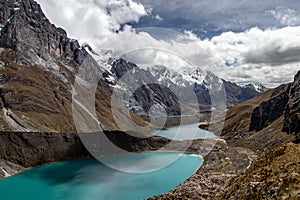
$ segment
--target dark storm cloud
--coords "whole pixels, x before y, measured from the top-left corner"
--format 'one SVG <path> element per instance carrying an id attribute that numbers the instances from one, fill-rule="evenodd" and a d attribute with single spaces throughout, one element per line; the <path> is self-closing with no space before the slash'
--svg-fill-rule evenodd
<path id="1" fill-rule="evenodd" d="M 286 64 L 300 62 L 300 46 L 296 47 L 293 47 L 286 49 L 282 51 L 280 47 L 276 48 L 272 48 L 271 50 L 267 49 L 262 49 L 258 51 L 253 52 L 249 52 L 249 53 L 245 55 L 245 60 L 247 63 L 258 64 L 264 64 L 274 66 L 278 66 Z"/>
<path id="2" fill-rule="evenodd" d="M 152 9 L 153 16 L 157 14 L 164 20 L 156 20 L 150 17 L 144 17 L 137 26 L 158 26 L 168 28 L 174 28 L 180 30 L 190 30 L 202 36 L 211 37 L 226 31 L 242 32 L 248 29 L 256 26 L 263 29 L 270 27 L 275 27 L 280 28 L 289 25 L 300 25 L 299 15 L 300 11 L 300 1 L 296 0 L 288 0 L 284 1 L 280 0 L 251 0 L 253 1 L 245 0 L 174 0 L 170 1 L 152 0 L 139 0 L 145 6 Z"/>

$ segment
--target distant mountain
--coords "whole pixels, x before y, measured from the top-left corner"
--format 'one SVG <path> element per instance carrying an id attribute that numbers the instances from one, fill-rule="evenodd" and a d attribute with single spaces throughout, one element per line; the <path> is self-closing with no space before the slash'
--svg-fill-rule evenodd
<path id="1" fill-rule="evenodd" d="M 125 103 L 129 109 L 137 113 L 142 114 L 148 113 L 150 108 L 154 103 L 158 104 L 161 108 L 166 109 L 169 115 L 180 115 L 179 99 L 185 104 L 194 115 L 199 109 L 194 106 L 199 103 L 200 112 L 208 112 L 212 109 L 210 91 L 213 84 L 222 85 L 223 83 L 226 92 L 227 106 L 230 107 L 259 95 L 263 90 L 264 86 L 259 86 L 255 87 L 254 85 L 241 86 L 221 79 L 211 72 L 206 72 L 200 69 L 184 70 L 180 72 L 177 72 L 170 70 L 170 66 L 150 66 L 142 68 L 133 63 L 128 62 L 123 59 L 112 59 L 106 60 L 99 54 L 92 56 L 96 59 L 103 71 L 103 79 L 117 90 L 124 90 L 124 96 L 126 96 L 126 91 L 132 91 L 135 86 L 141 86 L 145 83 L 157 83 L 152 85 L 148 88 L 141 88 L 136 92 L 140 95 L 135 95 L 133 99 L 125 98 Z M 93 54 L 91 49 L 87 49 L 90 53 Z M 122 76 L 126 74 L 126 79 Z M 114 87 L 117 83 L 118 87 Z M 151 94 L 155 94 L 151 98 Z"/>
<path id="2" fill-rule="evenodd" d="M 210 105 L 211 101 L 209 91 L 212 84 L 215 83 L 224 84 L 226 94 L 227 106 L 230 107 L 237 104 L 245 101 L 259 95 L 262 91 L 258 90 L 253 85 L 248 85 L 244 87 L 228 81 L 221 79 L 217 76 L 211 72 L 206 72 L 200 69 L 186 70 L 179 73 L 170 71 L 167 67 L 161 66 L 155 66 L 147 69 L 150 73 L 158 79 L 161 84 L 174 89 L 175 90 L 185 91 L 185 87 L 192 87 L 198 99 L 200 105 Z"/>
<path id="3" fill-rule="evenodd" d="M 245 88 L 249 87 L 253 89 L 254 88 L 257 92 L 262 93 L 267 91 L 269 89 L 267 88 L 263 85 L 261 83 L 255 82 L 257 83 L 253 83 L 245 85 L 244 87 L 247 87 Z"/>

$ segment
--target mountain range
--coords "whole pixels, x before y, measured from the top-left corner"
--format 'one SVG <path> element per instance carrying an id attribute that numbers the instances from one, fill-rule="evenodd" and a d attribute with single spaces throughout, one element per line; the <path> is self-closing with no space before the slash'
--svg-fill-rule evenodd
<path id="1" fill-rule="evenodd" d="M 230 107 L 256 96 L 266 89 L 261 86 L 259 90 L 254 85 L 242 86 L 220 79 L 211 72 L 205 72 L 200 69 L 190 70 L 179 73 L 170 70 L 171 66 L 150 66 L 146 68 L 142 68 L 121 58 L 111 58 L 105 59 L 100 55 L 94 52 L 89 45 L 80 46 L 79 41 L 68 38 L 66 31 L 53 25 L 43 13 L 40 6 L 34 0 L 18 1 L 2 0 L 0 21 L 1 31 L 0 40 L 1 56 L 1 87 L 0 91 L 3 111 L 1 115 L 2 130 L 25 131 L 46 131 L 71 132 L 75 131 L 72 115 L 72 88 L 78 72 L 88 58 L 96 62 L 101 74 L 96 94 L 96 108 L 99 121 L 108 129 L 114 130 L 118 128 L 115 123 L 109 109 L 111 101 L 110 97 L 115 89 L 126 93 L 121 102 L 116 102 L 117 106 L 125 105 L 133 114 L 136 120 L 142 122 L 138 115 L 149 115 L 150 108 L 155 104 L 169 115 L 181 115 L 181 110 L 178 98 L 184 103 L 186 108 L 192 114 L 197 116 L 212 111 L 209 87 L 214 82 L 223 83 L 226 90 L 227 104 Z M 136 84 L 141 86 L 130 96 L 126 96 L 127 91 L 133 89 Z M 128 72 L 130 80 L 124 80 L 123 75 Z M 143 85 L 144 82 L 156 83 L 155 84 Z M 122 86 L 116 88 L 116 84 Z"/>

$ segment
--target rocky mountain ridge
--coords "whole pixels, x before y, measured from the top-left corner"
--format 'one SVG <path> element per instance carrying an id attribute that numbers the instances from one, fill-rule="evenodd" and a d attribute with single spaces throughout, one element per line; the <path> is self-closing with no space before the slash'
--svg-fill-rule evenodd
<path id="1" fill-rule="evenodd" d="M 250 145 L 252 149 L 256 148 L 262 150 L 267 147 L 284 142 L 285 143 L 299 140 L 300 108 L 299 102 L 300 94 L 299 80 L 300 72 L 295 75 L 294 82 L 282 85 L 250 100 L 238 105 L 227 113 L 227 119 L 223 131 L 223 137 L 229 142 Z"/>
<path id="2" fill-rule="evenodd" d="M 43 13 L 39 4 L 33 0 L 0 0 L 0 22 L 1 26 L 0 45 L 0 79 L 1 84 L 0 93 L 1 99 L 0 103 L 1 109 L 0 118 L 1 124 L 0 129 L 3 131 L 23 131 L 36 132 L 40 131 L 53 132 L 75 132 L 75 127 L 72 114 L 72 102 L 73 86 L 78 70 L 85 62 L 86 58 L 92 59 L 86 50 L 79 45 L 78 41 L 68 38 L 66 31 L 53 25 Z M 96 93 L 96 102 L 97 116 L 104 126 L 112 130 L 118 129 L 114 121 L 110 108 L 112 91 L 109 85 L 104 81 L 100 80 Z M 133 114 L 133 118 L 142 123 L 143 120 Z M 116 107 L 121 103 L 115 102 Z"/>
<path id="3" fill-rule="evenodd" d="M 286 110 L 284 114 L 284 118 L 283 131 L 291 134 L 295 133 L 298 141 L 300 140 L 300 92 L 300 70 L 295 77 L 294 82 L 291 84 L 289 93 L 290 97 L 289 102 L 286 106 Z"/>
<path id="4" fill-rule="evenodd" d="M 300 108 L 299 104 L 300 96 L 300 80 L 299 82 L 300 76 L 300 70 L 295 76 L 293 83 L 283 86 L 275 90 L 272 94 L 270 100 L 265 101 L 258 107 L 253 111 L 251 119 L 250 131 L 254 130 L 259 131 L 267 127 L 271 123 L 277 119 L 284 115 L 284 124 L 282 130 L 289 133 L 293 133 L 298 134 L 300 131 L 299 123 L 300 121 L 299 112 Z"/>
<path id="5" fill-rule="evenodd" d="M 140 67 L 133 63 L 128 62 L 122 58 L 118 59 L 111 58 L 107 60 L 103 59 L 99 54 L 93 56 L 103 70 L 103 78 L 117 90 L 130 91 L 134 88 L 142 86 L 146 83 L 156 83 L 150 86 L 150 88 L 141 88 L 140 94 L 137 97 L 143 96 L 141 94 L 156 94 L 154 98 L 149 97 L 142 99 L 134 97 L 134 99 L 129 99 L 129 97 L 125 100 L 127 107 L 131 110 L 138 113 L 144 114 L 149 112 L 150 105 L 157 103 L 162 109 L 166 109 L 168 114 L 173 115 L 180 115 L 180 110 L 177 106 L 179 100 L 187 105 L 191 105 L 190 111 L 194 114 L 193 111 L 208 112 L 212 109 L 211 96 L 210 91 L 213 85 L 220 85 L 224 84 L 227 102 L 227 106 L 230 107 L 244 101 L 259 95 L 263 90 L 263 86 L 256 87 L 252 85 L 242 86 L 221 79 L 211 72 L 207 72 L 200 69 L 183 70 L 182 72 L 176 72 L 169 69 L 169 67 L 155 65 L 157 66 Z M 199 104 L 199 109 L 193 106 Z M 94 54 L 92 50 L 90 54 Z M 171 99 L 167 98 L 171 95 Z"/>
<path id="6" fill-rule="evenodd" d="M 68 38 L 65 30 L 61 28 L 58 28 L 49 21 L 42 11 L 40 6 L 36 1 L 30 0 L 1 0 L 1 12 L 0 19 L 1 31 L 0 46 L 3 48 L 7 48 L 12 49 L 15 53 L 14 61 L 19 64 L 29 66 L 36 64 L 40 64 L 40 60 L 56 62 L 52 59 L 54 58 L 59 60 L 65 63 L 70 64 L 75 61 L 76 64 L 81 64 L 84 58 L 85 51 L 80 46 L 77 40 Z"/>

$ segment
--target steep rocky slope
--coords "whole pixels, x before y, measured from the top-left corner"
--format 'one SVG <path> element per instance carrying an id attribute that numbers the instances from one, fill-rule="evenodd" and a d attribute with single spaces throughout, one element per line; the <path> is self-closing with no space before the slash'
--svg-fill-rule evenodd
<path id="1" fill-rule="evenodd" d="M 1 112 L 0 116 L 1 126 L 1 130 L 24 131 L 71 132 L 75 132 L 75 126 L 73 121 L 72 104 L 73 85 L 79 68 L 86 63 L 85 61 L 92 58 L 84 48 L 80 47 L 78 41 L 68 38 L 66 33 L 62 28 L 58 28 L 51 24 L 42 11 L 40 7 L 35 1 L 31 0 L 21 1 L 0 0 L 0 23 L 1 27 L 0 42 L 0 80 Z M 119 128 L 114 121 L 111 110 L 111 98 L 112 90 L 111 86 L 104 81 L 100 79 L 95 96 L 97 97 L 95 101 L 97 116 L 105 128 L 114 130 Z M 142 124 L 144 121 L 132 113 L 132 118 L 138 123 Z M 128 116 L 121 112 L 120 117 L 124 119 Z M 112 102 L 118 108 L 121 104 L 118 102 Z M 126 125 L 126 119 L 123 123 Z"/>
<path id="2" fill-rule="evenodd" d="M 9 49 L 5 49 L 0 56 L 1 61 L 4 65 L 0 68 L 1 76 L 1 86 L 0 90 L 1 102 L 1 130 L 26 131 L 36 131 L 75 132 L 72 110 L 72 87 L 75 77 L 73 73 L 68 70 L 68 66 L 58 62 L 58 73 L 54 73 L 44 70 L 40 65 L 28 66 L 20 65 L 12 61 L 14 57 L 14 52 Z M 97 88 L 95 96 L 97 97 L 95 103 L 98 117 L 105 127 L 113 130 L 118 129 L 114 121 L 110 107 L 112 90 L 110 86 L 103 81 Z M 142 120 L 133 114 L 132 117 L 138 122 L 142 123 Z M 114 101 L 114 106 L 118 106 L 120 103 Z M 126 124 L 126 119 L 123 123 Z M 124 118 L 126 117 L 124 113 Z"/>
<path id="3" fill-rule="evenodd" d="M 256 151 L 259 150 L 263 150 L 267 147 L 299 140 L 299 134 L 300 130 L 299 126 L 300 122 L 300 107 L 299 100 L 300 96 L 299 92 L 300 90 L 299 83 L 300 71 L 295 76 L 294 82 L 289 84 L 283 85 L 269 91 L 255 98 L 238 105 L 232 109 L 228 111 L 222 135 L 229 143 L 250 148 Z"/>
<path id="4" fill-rule="evenodd" d="M 99 141 L 102 135 L 108 138 L 116 145 L 130 152 L 150 151 L 158 149 L 164 146 L 170 142 L 169 140 L 159 137 L 143 138 L 137 138 L 120 131 L 116 131 L 112 132 L 90 133 L 81 134 L 83 135 L 72 133 L 52 133 L 48 132 L 38 133 L 39 132 L 34 133 L 18 132 L 19 133 L 1 132 L 0 135 L 0 158 L 10 162 L 18 164 L 25 167 L 30 167 L 48 163 L 83 158 L 92 156 L 90 152 L 86 148 L 82 142 L 81 138 L 85 137 L 84 141 L 89 143 L 93 147 L 93 155 L 100 156 L 103 152 L 101 146 L 105 145 L 104 141 Z M 178 142 L 174 148 L 180 148 L 180 144 L 185 142 Z M 136 133 L 130 133 L 133 135 Z M 95 153 L 100 154 L 98 155 L 94 154 Z"/>
<path id="5" fill-rule="evenodd" d="M 295 80 L 293 84 L 290 86 L 290 90 L 289 92 L 291 96 L 289 102 L 286 106 L 286 110 L 284 114 L 284 121 L 283 128 L 282 130 L 291 134 L 295 133 L 298 141 L 300 140 L 300 88 L 300 70 L 296 76 L 295 75 Z"/>
<path id="6" fill-rule="evenodd" d="M 0 53 L 1 67 L 1 90 L 0 88 L 2 115 L 1 113 L 2 130 L 31 131 L 75 131 L 71 115 L 72 89 L 71 85 L 74 80 L 74 75 L 86 53 L 84 49 L 80 49 L 79 43 L 75 40 L 69 39 L 65 31 L 51 24 L 42 11 L 40 7 L 35 1 L 31 0 L 22 1 L 20 0 L 13 1 L 5 0 L 1 0 L 0 11 L 1 9 L 0 22 L 1 26 L 0 45 L 1 49 Z"/>
<path id="7" fill-rule="evenodd" d="M 1 27 L 0 47 L 12 49 L 16 54 L 14 59 L 19 64 L 30 66 L 37 64 L 38 60 L 51 61 L 54 57 L 66 63 L 71 63 L 75 61 L 80 64 L 83 61 L 85 52 L 80 47 L 78 42 L 67 37 L 67 33 L 63 29 L 55 27 L 47 18 L 43 13 L 39 4 L 32 0 L 1 0 L 0 11 L 1 9 L 0 22 Z"/>

